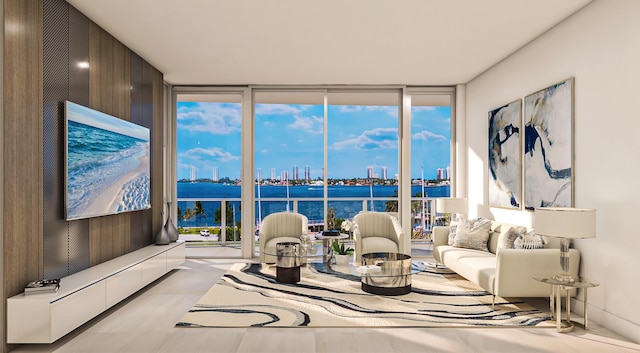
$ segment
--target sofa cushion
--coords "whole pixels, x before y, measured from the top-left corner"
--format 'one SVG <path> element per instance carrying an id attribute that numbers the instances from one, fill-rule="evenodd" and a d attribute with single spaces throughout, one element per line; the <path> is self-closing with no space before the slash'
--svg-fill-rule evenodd
<path id="1" fill-rule="evenodd" d="M 448 245 L 453 245 L 457 230 L 457 223 L 454 223 L 449 226 Z"/>
<path id="2" fill-rule="evenodd" d="M 437 249 L 443 261 L 443 264 L 462 276 L 486 290 L 493 293 L 495 280 L 496 268 L 496 256 L 489 252 L 485 251 L 461 248 L 457 248 L 452 246 L 441 246 Z"/>
<path id="3" fill-rule="evenodd" d="M 521 236 L 527 232 L 526 228 L 521 226 L 515 226 L 511 227 L 507 227 L 507 230 L 500 233 L 497 244 L 497 249 L 510 249 L 514 248 L 514 243 L 517 238 Z"/>
<path id="4" fill-rule="evenodd" d="M 458 247 L 478 250 L 489 251 L 487 246 L 491 225 L 491 221 L 487 219 L 478 219 L 469 221 L 463 223 L 458 226 L 454 240 L 453 246 Z"/>
<path id="5" fill-rule="evenodd" d="M 532 229 L 532 231 L 521 233 L 514 242 L 514 248 L 519 249 L 541 249 L 545 247 L 545 242 L 543 238 L 539 235 L 537 235 Z"/>

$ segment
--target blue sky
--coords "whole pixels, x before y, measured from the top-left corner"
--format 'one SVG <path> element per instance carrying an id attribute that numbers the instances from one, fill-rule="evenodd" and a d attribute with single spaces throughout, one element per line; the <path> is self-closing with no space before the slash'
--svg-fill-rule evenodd
<path id="1" fill-rule="evenodd" d="M 95 127 L 105 130 L 140 139 L 146 141 L 150 141 L 150 130 L 147 128 L 107 114 L 69 101 L 67 101 L 66 109 L 66 115 L 69 120 Z"/>
<path id="2" fill-rule="evenodd" d="M 367 167 L 373 167 L 374 173 L 381 175 L 381 168 L 386 166 L 388 178 L 392 179 L 398 171 L 398 143 L 397 138 L 398 120 L 396 107 L 374 106 L 328 106 L 328 178 L 367 177 Z M 309 166 L 311 178 L 315 179 L 322 176 L 323 158 L 323 105 L 268 104 L 257 104 L 255 108 L 256 117 L 255 132 L 256 169 L 261 169 L 263 178 L 269 178 L 273 167 L 277 178 L 286 170 L 292 179 L 294 166 L 298 167 L 300 177 L 304 177 L 305 166 Z M 240 104 L 230 103 L 204 103 L 178 102 L 178 148 L 178 179 L 189 178 L 191 167 L 196 167 L 197 178 L 212 178 L 213 168 L 218 167 L 219 177 L 240 178 L 241 154 L 240 149 L 241 115 Z M 425 178 L 432 179 L 436 177 L 436 169 L 449 167 L 450 155 L 450 107 L 414 107 L 412 111 L 412 178 L 420 178 L 423 164 Z"/>

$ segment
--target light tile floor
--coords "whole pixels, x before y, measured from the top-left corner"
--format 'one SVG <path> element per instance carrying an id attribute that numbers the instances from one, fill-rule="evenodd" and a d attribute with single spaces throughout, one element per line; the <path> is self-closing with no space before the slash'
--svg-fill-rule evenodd
<path id="1" fill-rule="evenodd" d="M 237 259 L 214 259 L 190 258 L 177 270 L 173 271 L 118 305 L 51 345 L 23 345 L 15 348 L 14 352 L 53 352 L 57 353 L 88 352 L 125 352 L 142 353 L 177 352 L 181 353 L 198 352 L 324 353 L 343 352 L 355 353 L 398 352 L 414 353 L 421 352 L 612 352 L 640 352 L 640 345 L 632 343 L 593 323 L 588 331 L 578 328 L 570 334 L 559 334 L 554 329 L 540 328 L 310 328 L 174 328 L 175 323 L 197 302 Z M 545 309 L 549 303 L 541 303 Z"/>

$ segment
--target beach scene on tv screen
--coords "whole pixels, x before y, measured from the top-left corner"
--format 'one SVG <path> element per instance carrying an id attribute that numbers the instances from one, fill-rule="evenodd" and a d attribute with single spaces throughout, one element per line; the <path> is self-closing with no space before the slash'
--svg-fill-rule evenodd
<path id="1" fill-rule="evenodd" d="M 149 166 L 150 146 L 150 134 L 149 129 L 85 107 L 71 102 L 67 102 L 66 114 L 67 118 L 67 219 L 78 219 L 150 208 L 150 170 Z"/>

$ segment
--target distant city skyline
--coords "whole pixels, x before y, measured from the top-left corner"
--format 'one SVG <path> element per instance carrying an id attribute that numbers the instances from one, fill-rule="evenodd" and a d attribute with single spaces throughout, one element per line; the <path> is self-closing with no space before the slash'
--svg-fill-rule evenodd
<path id="1" fill-rule="evenodd" d="M 369 167 L 372 177 L 392 179 L 398 174 L 398 128 L 397 107 L 363 106 L 328 106 L 328 179 L 369 178 Z M 320 105 L 274 104 L 256 104 L 255 109 L 255 169 L 263 171 L 261 177 L 294 178 L 301 180 L 322 178 L 323 173 L 324 143 L 323 131 L 324 119 L 324 107 Z M 241 179 L 241 105 L 233 103 L 193 102 L 178 102 L 177 109 L 177 158 L 178 162 L 177 177 L 181 180 L 218 178 Z M 450 107 L 418 107 L 412 109 L 411 144 L 412 148 L 411 179 L 420 179 L 424 168 L 424 179 L 436 179 L 442 175 L 448 176 L 450 168 Z"/>
<path id="2" fill-rule="evenodd" d="M 289 172 L 285 170 L 281 171 L 280 175 L 275 175 L 275 168 L 271 168 L 271 173 L 270 177 L 266 178 L 262 169 L 256 169 L 256 179 L 263 180 L 267 179 L 274 180 L 317 180 L 318 178 L 322 179 L 322 175 L 312 176 L 308 172 L 310 167 L 305 167 L 305 176 L 301 178 L 299 174 L 296 178 L 294 171 L 294 177 L 289 178 Z M 388 176 L 386 167 L 381 167 L 381 174 L 373 173 L 373 169 L 368 167 L 366 171 L 367 175 L 366 177 L 362 176 L 354 176 L 351 178 L 365 179 L 370 178 L 386 180 L 397 179 L 398 174 L 395 174 L 393 178 L 389 178 Z M 443 168 L 437 168 L 435 173 L 436 177 L 433 179 L 450 179 L 450 166 Z M 191 168 L 191 172 L 189 180 L 194 181 L 200 179 L 210 179 L 205 177 L 198 177 L 197 174 L 196 168 Z M 212 176 L 211 180 L 215 181 L 219 181 L 218 171 L 218 167 L 213 167 Z M 295 171 L 295 166 L 291 169 Z M 334 178 L 337 179 L 345 179 L 343 178 Z M 416 180 L 420 178 L 412 178 Z M 426 176 L 425 179 L 429 179 Z"/>

